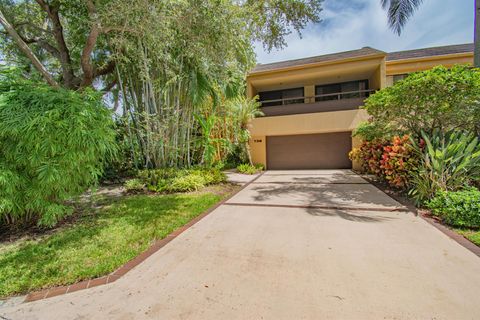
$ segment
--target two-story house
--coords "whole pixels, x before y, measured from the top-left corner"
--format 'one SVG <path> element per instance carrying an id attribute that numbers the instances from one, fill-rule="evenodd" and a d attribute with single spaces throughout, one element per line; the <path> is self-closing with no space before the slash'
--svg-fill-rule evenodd
<path id="1" fill-rule="evenodd" d="M 267 169 L 320 169 L 353 168 L 347 155 L 354 145 L 359 144 L 359 140 L 352 137 L 352 131 L 363 121 L 368 119 L 367 113 L 361 109 L 364 99 L 374 92 L 404 78 L 409 73 L 429 69 L 438 65 L 450 67 L 456 64 L 473 64 L 473 44 L 465 44 L 388 53 L 368 47 L 357 50 L 281 62 L 257 65 L 247 76 L 247 93 L 249 97 L 259 96 L 264 116 L 254 119 L 251 124 L 251 139 L 250 144 L 253 162 L 264 164 Z"/>

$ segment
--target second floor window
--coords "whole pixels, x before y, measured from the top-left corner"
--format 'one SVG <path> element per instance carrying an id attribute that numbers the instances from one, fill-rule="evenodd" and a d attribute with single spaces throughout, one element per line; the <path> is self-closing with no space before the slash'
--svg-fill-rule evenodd
<path id="1" fill-rule="evenodd" d="M 344 99 L 355 98 L 362 98 L 366 97 L 368 88 L 368 80 L 362 80 L 358 81 L 354 81 L 332 84 L 324 85 L 320 85 L 315 87 L 315 101 L 323 101 Z"/>
<path id="2" fill-rule="evenodd" d="M 271 91 L 267 91 L 259 92 L 260 102 L 262 103 L 262 107 L 284 105 L 302 103 L 304 103 L 304 88 L 302 87 L 300 88 L 295 88 L 279 90 Z"/>
<path id="3" fill-rule="evenodd" d="M 394 75 L 393 78 L 393 84 L 395 84 L 395 83 L 404 79 L 409 75 L 407 74 L 396 74 L 398 75 Z"/>

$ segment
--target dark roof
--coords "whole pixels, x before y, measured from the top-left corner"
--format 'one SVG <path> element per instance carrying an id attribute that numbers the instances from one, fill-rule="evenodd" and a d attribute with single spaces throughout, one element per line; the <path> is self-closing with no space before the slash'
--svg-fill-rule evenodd
<path id="1" fill-rule="evenodd" d="M 250 72 L 252 73 L 282 69 L 290 67 L 312 64 L 322 62 L 326 62 L 351 58 L 381 54 L 386 54 L 385 52 L 369 47 L 365 47 L 361 49 L 311 57 L 265 64 L 257 64 L 255 68 Z M 474 43 L 469 43 L 467 44 L 453 45 L 427 48 L 403 51 L 388 53 L 386 57 L 386 61 L 390 61 L 406 59 L 422 57 L 437 56 L 460 53 L 474 52 Z"/>
<path id="2" fill-rule="evenodd" d="M 446 46 L 426 48 L 413 50 L 401 51 L 396 52 L 388 53 L 386 60 L 388 61 L 399 60 L 414 58 L 436 56 L 452 54 L 461 53 L 473 52 L 474 48 L 473 42 L 468 44 L 452 45 Z"/>
<path id="3" fill-rule="evenodd" d="M 366 56 L 382 54 L 386 54 L 385 52 L 368 47 L 365 47 L 361 49 L 343 52 L 323 55 L 305 58 L 278 62 L 265 64 L 257 64 L 255 68 L 250 72 L 252 73 L 279 69 L 316 63 L 322 62 L 326 62 L 345 59 Z"/>

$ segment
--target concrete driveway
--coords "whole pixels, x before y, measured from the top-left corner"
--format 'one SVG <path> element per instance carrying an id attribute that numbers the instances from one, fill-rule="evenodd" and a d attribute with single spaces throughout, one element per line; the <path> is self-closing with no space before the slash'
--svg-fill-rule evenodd
<path id="1" fill-rule="evenodd" d="M 455 242 L 423 220 L 404 210 L 401 205 L 350 171 L 318 171 L 269 171 L 119 280 L 111 284 L 0 310 L 0 315 L 9 319 L 480 319 L 480 258 Z"/>

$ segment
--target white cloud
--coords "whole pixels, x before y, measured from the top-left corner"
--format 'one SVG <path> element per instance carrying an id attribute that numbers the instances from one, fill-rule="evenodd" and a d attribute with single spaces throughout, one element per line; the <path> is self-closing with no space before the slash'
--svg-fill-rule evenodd
<path id="1" fill-rule="evenodd" d="M 259 63 L 264 63 L 305 57 L 356 49 L 367 46 L 386 51 L 394 51 L 441 45 L 464 43 L 471 42 L 473 38 L 473 0 L 426 0 L 408 23 L 400 37 L 395 34 L 388 28 L 386 14 L 380 5 L 380 0 L 326 0 L 324 4 L 324 10 L 321 15 L 323 22 L 316 25 L 310 25 L 303 31 L 303 38 L 299 38 L 298 34 L 293 33 L 287 37 L 288 47 L 281 50 L 275 50 L 270 53 L 265 52 L 259 43 L 256 47 L 257 59 Z"/>

